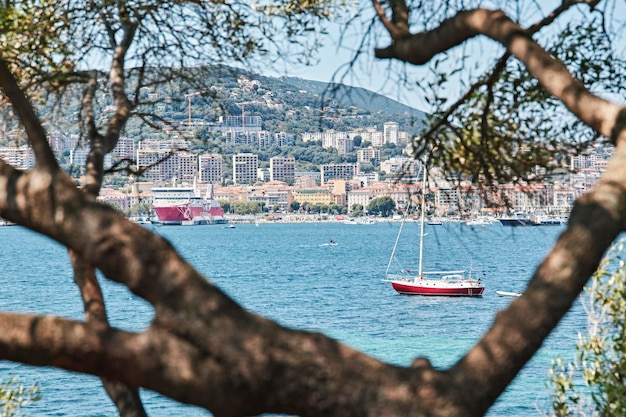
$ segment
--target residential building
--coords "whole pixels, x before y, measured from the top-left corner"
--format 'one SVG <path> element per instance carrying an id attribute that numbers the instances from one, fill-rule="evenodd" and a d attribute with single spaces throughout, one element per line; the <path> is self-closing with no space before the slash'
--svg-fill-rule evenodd
<path id="1" fill-rule="evenodd" d="M 293 174 L 297 182 L 299 178 L 308 177 L 313 178 L 313 180 L 317 183 L 314 186 L 320 183 L 321 179 L 321 173 L 318 171 L 297 171 Z M 307 186 L 306 188 L 311 188 Z"/>
<path id="2" fill-rule="evenodd" d="M 249 153 L 241 153 L 233 155 L 233 180 L 235 185 L 246 184 L 253 184 L 257 181 L 258 159 L 258 155 Z"/>
<path id="3" fill-rule="evenodd" d="M 125 159 L 133 159 L 135 155 L 135 145 L 133 139 L 126 137 L 120 137 L 113 152 L 113 156 L 118 160 Z"/>
<path id="4" fill-rule="evenodd" d="M 295 157 L 290 157 L 277 156 L 270 158 L 270 181 L 281 181 L 285 182 L 290 185 L 293 185 L 295 180 Z"/>
<path id="5" fill-rule="evenodd" d="M 29 169 L 34 167 L 34 155 L 31 148 L 28 146 L 24 145 L 22 146 L 16 146 L 4 148 L 0 148 L 0 158 L 4 160 L 7 163 L 18 169 Z"/>
<path id="6" fill-rule="evenodd" d="M 362 163 L 370 163 L 375 166 L 379 166 L 381 162 L 381 148 L 378 148 L 371 146 L 370 147 L 359 149 L 357 153 L 357 162 Z"/>
<path id="7" fill-rule="evenodd" d="M 178 165 L 177 154 L 171 155 L 171 150 L 167 149 L 142 149 L 141 147 L 136 151 L 137 153 L 136 160 L 138 169 L 145 169 L 142 177 L 144 180 L 157 182 L 170 181 L 177 176 Z"/>
<path id="8" fill-rule="evenodd" d="M 319 204 L 327 205 L 331 204 L 333 200 L 331 192 L 328 188 L 324 187 L 315 187 L 317 188 L 305 189 L 299 189 L 293 190 L 293 200 L 298 202 L 301 205 L 305 203 L 310 205 Z"/>
<path id="9" fill-rule="evenodd" d="M 222 156 L 218 154 L 204 154 L 198 156 L 200 182 L 214 184 L 221 184 L 223 180 Z"/>
<path id="10" fill-rule="evenodd" d="M 312 188 L 317 186 L 318 182 L 315 178 L 309 175 L 306 175 L 302 176 L 297 176 L 294 182 L 294 186 L 297 188 Z M 319 172 L 318 175 L 319 177 Z"/>
<path id="11" fill-rule="evenodd" d="M 197 178 L 198 168 L 198 156 L 186 151 L 182 151 L 175 154 L 177 161 L 177 170 L 176 175 L 179 181 L 184 182 L 193 183 L 194 179 Z"/>
<path id="12" fill-rule="evenodd" d="M 321 184 L 324 185 L 329 181 L 334 179 L 338 179 L 351 180 L 358 171 L 357 165 L 353 164 L 331 164 L 327 165 L 321 165 Z"/>
<path id="13" fill-rule="evenodd" d="M 387 122 L 383 124 L 383 140 L 384 144 L 399 144 L 399 139 L 398 124 L 395 122 Z"/>
<path id="14" fill-rule="evenodd" d="M 419 172 L 421 164 L 418 164 L 413 158 L 407 157 L 394 157 L 380 163 L 380 169 L 389 175 L 396 176 L 402 175 L 406 178 L 411 178 L 415 179 Z"/>
<path id="15" fill-rule="evenodd" d="M 347 197 L 347 206 L 349 213 L 351 213 L 355 205 L 360 205 L 364 208 L 366 208 L 372 199 L 371 192 L 370 188 L 359 188 L 361 189 L 352 190 L 348 192 Z"/>

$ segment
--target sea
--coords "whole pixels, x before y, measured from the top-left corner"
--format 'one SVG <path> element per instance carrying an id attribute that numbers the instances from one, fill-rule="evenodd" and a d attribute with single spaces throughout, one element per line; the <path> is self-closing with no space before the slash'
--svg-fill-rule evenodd
<path id="1" fill-rule="evenodd" d="M 476 227 L 452 222 L 441 225 L 425 225 L 424 270 L 470 269 L 486 286 L 483 297 L 473 298 L 426 297 L 398 295 L 384 279 L 401 223 L 347 224 L 340 222 L 299 223 L 269 223 L 239 224 L 233 229 L 220 226 L 143 226 L 170 241 L 183 257 L 209 280 L 250 311 L 267 317 L 289 327 L 321 332 L 380 360 L 397 365 L 409 365 L 415 357 L 426 357 L 438 368 L 450 367 L 490 328 L 497 312 L 507 307 L 513 298 L 496 295 L 496 291 L 522 292 L 537 266 L 556 241 L 565 226 L 507 227 L 497 224 Z M 0 227 L 0 311 L 52 315 L 83 320 L 81 297 L 74 284 L 65 248 L 50 239 L 18 226 Z M 488 417 L 549 415 L 550 400 L 547 382 L 552 359 L 560 357 L 569 362 L 574 356 L 578 332 L 586 332 L 587 319 L 580 299 L 537 353 L 489 411 Z M 116 410 L 95 377 L 49 368 L 39 368 L 0 360 L 0 379 L 5 382 L 14 375 L 25 385 L 40 383 L 41 400 L 23 409 L 25 416 L 116 416 Z M 112 326 L 131 331 L 140 331 L 149 325 L 153 312 L 150 305 L 121 286 L 100 277 Z M 179 403 L 145 389 L 141 395 L 149 416 L 211 416 L 207 410 Z M 419 223 L 405 223 L 391 268 L 418 269 Z"/>

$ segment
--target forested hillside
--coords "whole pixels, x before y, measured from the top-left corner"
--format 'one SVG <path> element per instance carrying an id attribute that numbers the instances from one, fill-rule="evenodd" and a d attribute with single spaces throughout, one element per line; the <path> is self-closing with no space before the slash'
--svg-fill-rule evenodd
<path id="1" fill-rule="evenodd" d="M 425 113 L 368 90 L 289 77 L 269 77 L 230 67 L 216 66 L 208 78 L 195 81 L 193 85 L 174 79 L 163 85 L 151 89 L 142 88 L 138 96 L 130 96 L 131 100 L 136 100 L 135 112 L 142 114 L 142 119 L 131 119 L 125 129 L 125 135 L 137 140 L 159 137 L 159 130 L 169 124 L 179 128 L 187 123 L 190 117 L 195 126 L 194 131 L 202 137 L 207 136 L 198 125 L 217 122 L 220 116 L 242 116 L 242 109 L 246 116 L 260 116 L 263 120 L 263 129 L 273 133 L 283 131 L 300 138 L 302 133 L 319 131 L 327 129 L 346 130 L 377 126 L 381 131 L 383 122 L 398 122 L 401 131 L 417 134 Z M 67 134 L 78 134 L 77 114 L 80 104 L 80 97 L 77 93 L 71 102 L 57 103 L 52 99 L 39 103 L 41 116 L 48 121 L 50 133 L 57 130 Z M 111 97 L 103 90 L 98 96 L 100 120 L 113 111 Z M 154 69 L 151 77 L 158 78 L 159 69 Z M 145 120 L 154 124 L 153 128 L 147 128 Z M 6 127 L 8 131 L 13 128 L 9 123 Z"/>

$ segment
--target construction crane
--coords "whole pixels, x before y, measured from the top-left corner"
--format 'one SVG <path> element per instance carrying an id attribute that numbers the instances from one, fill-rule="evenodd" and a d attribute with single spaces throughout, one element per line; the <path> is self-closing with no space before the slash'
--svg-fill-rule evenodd
<path id="1" fill-rule="evenodd" d="M 191 131 L 191 122 L 192 116 L 191 103 L 192 97 L 203 94 L 206 91 L 202 90 L 200 91 L 199 91 L 187 94 L 185 96 L 188 100 L 188 130 Z"/>
<path id="2" fill-rule="evenodd" d="M 241 106 L 242 111 L 241 115 L 242 119 L 242 130 L 245 130 L 244 114 L 246 113 L 244 111 L 246 103 L 247 104 L 262 104 L 265 102 L 261 100 L 254 100 L 252 101 L 248 101 L 236 103 L 236 105 Z"/>

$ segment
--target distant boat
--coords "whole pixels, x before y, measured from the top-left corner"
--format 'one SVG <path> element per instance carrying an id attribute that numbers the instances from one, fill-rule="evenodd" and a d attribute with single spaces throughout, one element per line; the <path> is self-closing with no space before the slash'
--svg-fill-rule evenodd
<path id="1" fill-rule="evenodd" d="M 529 216 L 515 215 L 516 216 L 504 217 L 498 219 L 503 226 L 517 227 L 518 226 L 535 226 L 539 224 Z"/>
<path id="2" fill-rule="evenodd" d="M 484 218 L 476 218 L 465 221 L 466 225 L 471 226 L 485 226 L 490 225 L 493 223 L 489 220 Z"/>
<path id="3" fill-rule="evenodd" d="M 561 217 L 557 216 L 553 216 L 547 215 L 549 216 L 539 216 L 535 219 L 537 224 L 537 225 L 544 226 L 558 226 L 562 225 L 567 224 L 567 220 Z"/>
<path id="4" fill-rule="evenodd" d="M 385 275 L 385 280 L 390 282 L 394 290 L 400 294 L 413 295 L 452 296 L 482 296 L 484 288 L 480 280 L 465 275 L 465 271 L 451 271 L 423 272 L 422 264 L 424 241 L 424 224 L 426 179 L 427 175 L 425 165 L 422 186 L 420 237 L 418 273 L 415 275 L 411 275 L 411 271 L 403 269 L 401 274 L 390 274 L 389 271 L 395 256 L 397 245 L 405 222 L 403 222 L 398 233 Z"/>
<path id="5" fill-rule="evenodd" d="M 428 226 L 429 225 L 443 225 L 443 221 L 442 221 L 438 219 L 431 219 L 427 221 Z M 422 221 L 423 223 L 423 220 Z"/>
<path id="6" fill-rule="evenodd" d="M 236 226 L 232 224 L 228 224 L 228 225 L 221 227 L 227 229 L 232 229 L 236 228 Z"/>
<path id="7" fill-rule="evenodd" d="M 521 293 L 516 292 L 500 291 L 496 291 L 496 294 L 500 296 L 518 297 L 522 295 Z"/>

